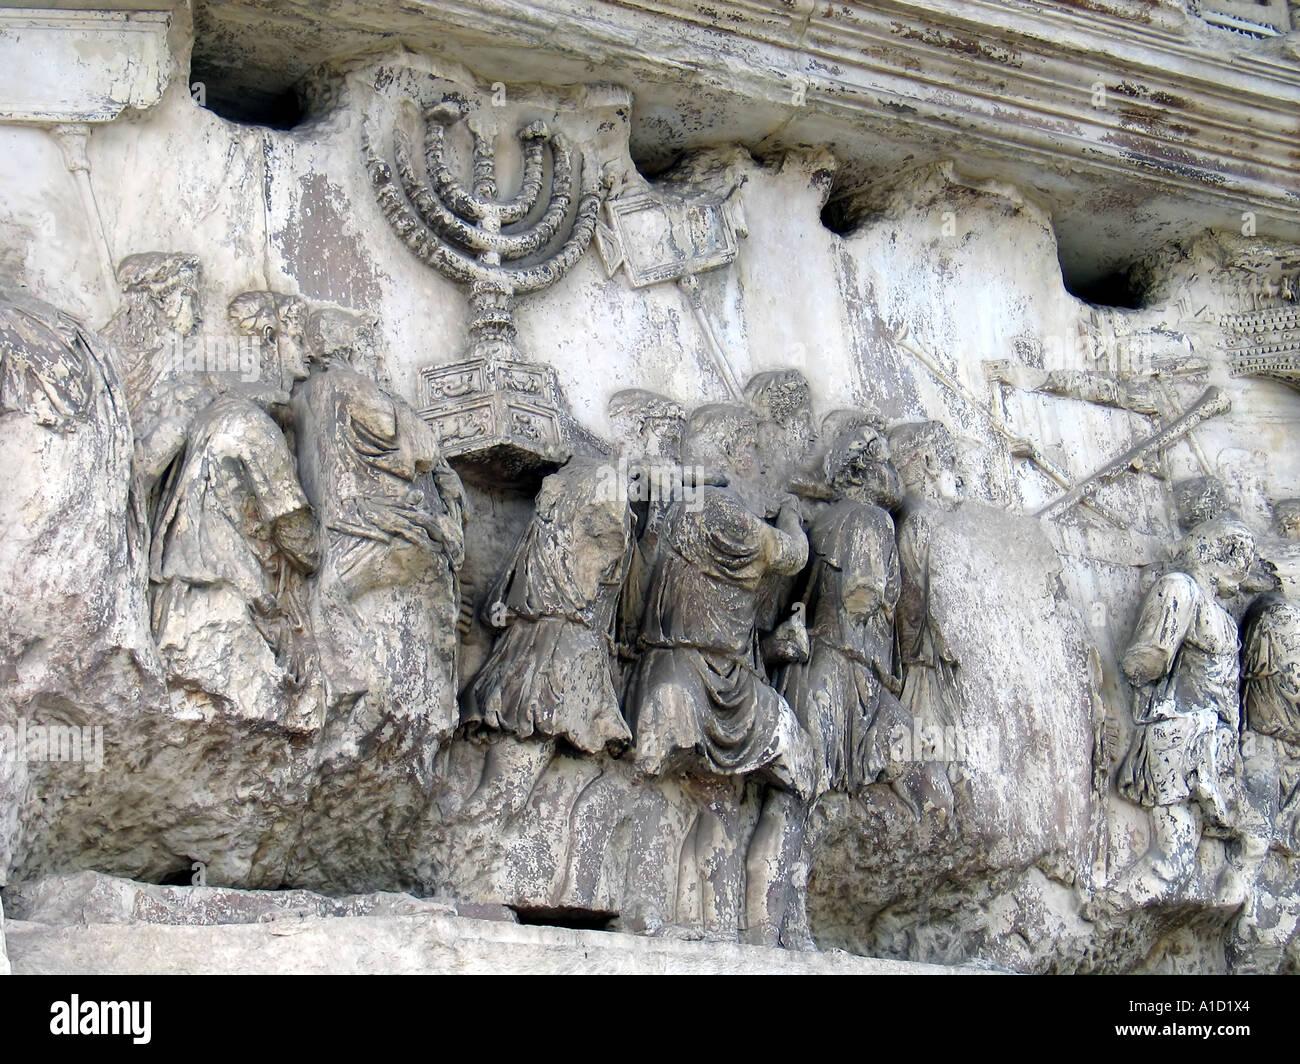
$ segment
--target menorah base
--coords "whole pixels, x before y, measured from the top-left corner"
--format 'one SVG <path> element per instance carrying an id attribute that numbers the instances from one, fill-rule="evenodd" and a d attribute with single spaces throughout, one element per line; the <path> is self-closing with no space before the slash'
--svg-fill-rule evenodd
<path id="1" fill-rule="evenodd" d="M 564 446 L 558 410 L 558 390 L 551 367 L 516 359 L 480 356 L 444 366 L 421 369 L 421 390 L 426 405 L 420 414 L 439 436 L 444 455 L 460 470 L 480 479 L 508 483 L 535 482 L 567 461 L 570 451 Z"/>
<path id="2" fill-rule="evenodd" d="M 478 395 L 455 403 L 422 410 L 421 415 L 440 437 L 444 454 L 458 471 L 471 474 L 477 479 L 510 484 L 537 480 L 561 466 L 571 456 L 561 442 L 559 420 L 555 410 L 499 394 Z"/>

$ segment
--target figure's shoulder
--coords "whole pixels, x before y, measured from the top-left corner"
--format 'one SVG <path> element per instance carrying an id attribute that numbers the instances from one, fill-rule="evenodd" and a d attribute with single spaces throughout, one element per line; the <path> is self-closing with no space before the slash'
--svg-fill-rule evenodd
<path id="1" fill-rule="evenodd" d="M 1202 598 L 1200 587 L 1191 575 L 1180 570 L 1171 570 L 1161 575 L 1151 586 L 1146 595 L 1147 601 L 1158 600 L 1184 600 L 1190 603 Z"/>
<path id="2" fill-rule="evenodd" d="M 719 526 L 740 528 L 766 525 L 765 521 L 751 511 L 737 493 L 725 487 L 706 486 L 701 489 L 697 498 L 693 503 L 685 500 L 676 504 L 694 516 L 695 522 L 715 527 Z"/>
<path id="3" fill-rule="evenodd" d="M 822 553 L 822 548 L 849 539 L 864 539 L 888 541 L 889 547 L 893 547 L 895 532 L 894 521 L 888 512 L 874 504 L 843 499 L 824 508 L 813 519 L 810 530 L 810 539 L 815 549 Z"/>
<path id="4" fill-rule="evenodd" d="M 1272 640 L 1287 649 L 1300 649 L 1300 605 L 1279 593 L 1273 592 L 1262 596 L 1254 602 L 1243 617 L 1241 626 L 1246 643 L 1251 646 Z"/>
<path id="5" fill-rule="evenodd" d="M 675 504 L 669 523 L 673 539 L 690 553 L 700 552 L 712 556 L 721 555 L 731 557 L 747 555 L 759 551 L 767 535 L 776 530 L 748 508 L 738 495 L 725 488 L 711 486 L 702 489 L 697 498 L 689 502 L 681 501 Z"/>

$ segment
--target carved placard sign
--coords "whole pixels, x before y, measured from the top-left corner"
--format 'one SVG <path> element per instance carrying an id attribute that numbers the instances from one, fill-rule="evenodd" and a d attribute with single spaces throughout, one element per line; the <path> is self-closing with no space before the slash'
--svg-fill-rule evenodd
<path id="1" fill-rule="evenodd" d="M 668 201 L 652 195 L 641 193 L 608 201 L 608 212 L 613 229 L 611 234 L 601 233 L 600 249 L 610 274 L 624 264 L 631 286 L 638 288 L 710 270 L 731 263 L 737 252 L 736 232 L 724 203 L 695 200 Z"/>

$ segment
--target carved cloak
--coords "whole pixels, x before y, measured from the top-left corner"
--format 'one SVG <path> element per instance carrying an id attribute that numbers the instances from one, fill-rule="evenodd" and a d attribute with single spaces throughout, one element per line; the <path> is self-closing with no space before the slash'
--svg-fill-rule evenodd
<path id="1" fill-rule="evenodd" d="M 629 715 L 634 717 L 638 767 L 649 773 L 660 773 L 685 752 L 712 773 L 737 776 L 769 767 L 779 781 L 804 795 L 812 786 L 811 750 L 788 703 L 768 682 L 758 655 L 755 620 L 761 583 L 767 574 L 790 575 L 800 571 L 806 559 L 806 542 L 793 539 L 749 511 L 732 491 L 705 487 L 695 507 L 680 501 L 669 515 L 647 605 L 641 642 L 645 649 L 628 694 Z"/>
<path id="2" fill-rule="evenodd" d="M 606 747 L 621 749 L 633 738 L 619 710 L 612 630 L 621 587 L 628 571 L 633 547 L 631 511 L 625 497 L 611 491 L 599 468 L 583 463 L 573 463 L 544 481 L 532 520 L 524 532 L 511 563 L 487 597 L 489 606 L 504 604 L 508 626 L 463 697 L 462 721 L 470 731 L 505 730 L 519 737 L 562 738 L 576 748 L 593 754 Z"/>

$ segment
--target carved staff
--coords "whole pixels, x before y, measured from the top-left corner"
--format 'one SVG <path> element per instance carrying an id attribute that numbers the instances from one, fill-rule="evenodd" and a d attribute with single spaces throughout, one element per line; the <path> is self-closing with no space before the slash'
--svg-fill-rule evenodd
<path id="1" fill-rule="evenodd" d="M 1080 482 L 1072 489 L 1038 510 L 1035 516 L 1047 516 L 1061 511 L 1078 502 L 1093 501 L 1092 496 L 1100 487 L 1133 468 L 1140 468 L 1145 459 L 1169 447 L 1206 420 L 1228 412 L 1231 408 L 1230 398 L 1217 387 L 1209 387 L 1196 403 L 1177 418 Z"/>
<path id="2" fill-rule="evenodd" d="M 910 327 L 905 327 L 892 335 L 896 344 L 916 357 L 938 381 L 984 417 L 990 428 L 1008 444 L 1011 455 L 1028 460 L 1060 487 L 1069 489 L 1072 484 L 1061 468 L 1044 454 L 1034 442 L 1012 432 L 981 404 L 956 380 L 946 373 L 932 356 L 913 341 Z M 1114 511 L 1097 500 L 1088 498 L 1081 502 L 1120 529 L 1127 529 L 1127 523 Z"/>
<path id="3" fill-rule="evenodd" d="M 706 340 L 706 350 L 715 369 L 719 374 L 735 401 L 744 403 L 742 388 L 725 351 L 719 341 L 704 307 L 702 294 L 696 274 L 688 274 L 677 280 L 678 287 L 684 294 L 700 329 Z"/>

